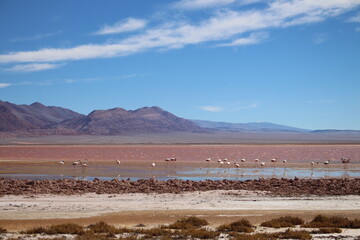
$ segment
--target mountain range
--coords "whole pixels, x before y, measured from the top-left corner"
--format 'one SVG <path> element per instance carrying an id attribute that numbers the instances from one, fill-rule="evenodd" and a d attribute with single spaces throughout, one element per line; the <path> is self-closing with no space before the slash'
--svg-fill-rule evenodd
<path id="1" fill-rule="evenodd" d="M 323 135 L 328 133 L 335 134 L 347 134 L 355 132 L 358 134 L 360 131 L 324 130 L 316 130 L 314 131 L 266 122 L 238 123 L 217 122 L 198 120 L 190 120 L 179 117 L 158 107 L 145 107 L 134 110 L 126 110 L 122 108 L 115 108 L 107 110 L 95 110 L 87 115 L 80 114 L 71 110 L 64 108 L 52 106 L 46 106 L 38 102 L 28 105 L 18 105 L 8 102 L 0 101 L 0 136 L 4 137 L 11 136 L 38 136 L 61 135 L 81 135 L 106 136 L 110 135 L 115 136 L 132 136 L 144 134 L 165 134 L 169 133 L 182 134 L 211 134 L 211 136 L 233 133 L 252 134 L 252 133 L 271 134 L 280 136 L 282 134 L 305 134 L 310 133 Z"/>

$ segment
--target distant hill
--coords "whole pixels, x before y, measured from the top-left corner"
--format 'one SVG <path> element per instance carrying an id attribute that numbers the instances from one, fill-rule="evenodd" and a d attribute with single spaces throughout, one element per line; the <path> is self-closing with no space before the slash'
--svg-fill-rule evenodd
<path id="1" fill-rule="evenodd" d="M 49 143 L 90 142 L 95 143 L 99 142 L 136 143 L 235 143 L 282 143 L 323 142 L 327 143 L 332 142 L 360 142 L 360 131 L 342 130 L 318 130 L 312 131 L 288 126 L 265 122 L 243 123 L 232 123 L 195 120 L 188 120 L 177 116 L 158 107 L 145 107 L 134 110 L 126 110 L 122 108 L 117 108 L 106 110 L 96 110 L 87 115 L 82 115 L 71 110 L 59 107 L 47 106 L 37 102 L 30 105 L 18 105 L 0 100 L 0 143 L 22 142 L 29 142 L 36 141 Z"/>
<path id="2" fill-rule="evenodd" d="M 207 131 L 190 121 L 176 116 L 158 107 L 145 107 L 135 110 L 130 110 L 128 111 L 121 108 L 116 108 L 108 110 L 97 110 L 90 113 L 89 115 L 67 120 L 61 123 L 57 127 L 59 128 L 72 129 L 82 134 L 101 135 L 114 135 L 129 134 L 154 133 L 185 132 L 205 132 Z"/>
<path id="3" fill-rule="evenodd" d="M 266 122 L 260 122 L 242 123 L 238 123 L 218 122 L 199 120 L 192 120 L 195 124 L 203 128 L 232 131 L 244 131 L 267 132 L 310 132 L 310 130 L 292 127 L 290 126 L 282 125 Z"/>
<path id="4" fill-rule="evenodd" d="M 57 124 L 67 119 L 69 119 L 82 116 L 82 115 L 71 110 L 59 107 L 49 106 L 44 106 L 43 104 L 36 102 L 30 105 L 17 105 L 12 103 L 0 101 L 0 131 L 15 131 L 24 130 L 41 129 L 48 128 L 53 125 Z"/>

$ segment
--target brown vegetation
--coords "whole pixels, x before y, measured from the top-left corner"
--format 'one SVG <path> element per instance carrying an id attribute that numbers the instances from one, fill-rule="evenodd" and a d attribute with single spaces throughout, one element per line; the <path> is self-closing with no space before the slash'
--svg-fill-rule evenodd
<path id="1" fill-rule="evenodd" d="M 240 232 L 249 233 L 254 231 L 252 224 L 247 220 L 245 219 L 243 219 L 229 224 L 225 224 L 218 227 L 218 231 L 227 232 Z"/>
<path id="2" fill-rule="evenodd" d="M 285 216 L 286 217 L 282 217 L 263 222 L 261 225 L 261 226 L 268 227 L 276 228 L 287 227 L 293 227 L 296 225 L 300 225 L 304 223 L 304 219 L 303 221 L 302 219 L 297 217 Z"/>
<path id="3" fill-rule="evenodd" d="M 333 216 L 330 217 L 322 215 L 318 215 L 310 222 L 302 225 L 302 227 L 307 228 L 360 228 L 360 221 L 359 219 L 351 220 L 348 219 L 343 217 Z"/>

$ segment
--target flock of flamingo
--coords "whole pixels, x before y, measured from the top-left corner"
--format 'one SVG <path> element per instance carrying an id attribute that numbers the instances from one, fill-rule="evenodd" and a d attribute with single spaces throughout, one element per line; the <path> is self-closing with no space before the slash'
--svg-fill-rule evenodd
<path id="1" fill-rule="evenodd" d="M 84 161 L 78 160 L 72 163 L 73 166 L 77 166 L 88 167 L 88 161 L 86 158 Z M 229 166 L 231 165 L 231 162 L 226 158 L 224 159 L 217 159 L 217 162 L 221 165 L 225 165 L 225 164 Z M 177 159 L 174 157 L 170 158 L 165 158 L 164 162 L 175 162 Z M 255 163 L 260 163 L 260 167 L 263 167 L 267 164 L 264 162 L 260 162 L 259 158 L 255 159 L 254 160 Z M 350 158 L 341 158 L 341 162 L 345 164 L 346 164 L 350 163 Z M 277 158 L 274 158 L 269 161 L 273 163 L 273 167 L 276 162 L 278 162 Z M 234 162 L 234 166 L 239 169 L 240 165 L 240 164 L 236 162 Z M 328 165 L 330 164 L 330 160 L 328 160 L 323 163 L 324 165 Z M 64 165 L 66 161 L 61 161 L 57 163 L 60 165 Z M 208 157 L 205 161 L 209 163 L 213 160 L 209 158 Z M 121 161 L 120 160 L 116 160 L 116 164 L 120 166 Z M 152 161 L 151 166 L 152 167 L 156 167 L 156 163 Z M 242 158 L 244 159 L 240 159 L 241 163 L 245 163 L 246 159 Z M 285 159 L 281 161 L 285 164 L 288 162 Z M 315 165 L 314 161 L 310 162 L 311 166 Z M 319 164 L 319 162 L 316 163 L 316 164 Z"/>

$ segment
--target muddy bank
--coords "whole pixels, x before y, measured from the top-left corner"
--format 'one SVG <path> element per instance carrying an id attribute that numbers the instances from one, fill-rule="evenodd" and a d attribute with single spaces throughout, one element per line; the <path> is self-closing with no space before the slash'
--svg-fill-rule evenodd
<path id="1" fill-rule="evenodd" d="M 348 195 L 360 195 L 360 178 L 348 179 L 264 179 L 243 181 L 227 180 L 214 181 L 210 180 L 201 181 L 179 180 L 158 181 L 153 179 L 147 180 L 144 179 L 136 181 L 114 179 L 110 181 L 100 181 L 98 178 L 93 181 L 74 180 L 70 179 L 52 180 L 30 180 L 8 179 L 0 179 L 0 196 L 9 195 L 26 195 L 49 194 L 69 195 L 91 193 L 104 194 L 141 193 L 179 193 L 199 191 L 224 190 L 239 190 L 264 191 L 273 196 L 325 196 Z"/>

